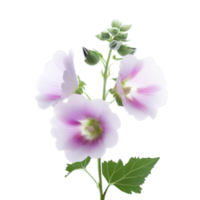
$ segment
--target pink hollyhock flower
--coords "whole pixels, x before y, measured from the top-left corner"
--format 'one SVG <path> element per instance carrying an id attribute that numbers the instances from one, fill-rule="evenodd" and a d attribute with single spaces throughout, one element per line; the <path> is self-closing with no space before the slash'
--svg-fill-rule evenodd
<path id="1" fill-rule="evenodd" d="M 53 60 L 48 63 L 45 67 L 44 72 L 39 78 L 38 82 L 37 83 L 37 89 L 39 93 L 39 94 L 36 98 L 39 107 L 43 109 L 45 109 L 51 106 L 54 106 L 57 102 L 66 98 L 71 94 L 75 92 L 75 91 L 78 87 L 78 81 L 74 66 L 73 59 L 73 53 L 70 51 L 68 55 L 61 51 L 59 51 L 54 54 L 53 59 Z"/>
<path id="2" fill-rule="evenodd" d="M 117 143 L 118 139 L 118 135 L 117 130 L 120 126 L 120 120 L 116 114 L 112 113 L 107 103 L 101 99 L 97 99 L 90 101 L 83 96 L 76 94 L 72 94 L 69 98 L 67 103 L 63 102 L 58 102 L 53 110 L 55 115 L 51 121 L 52 127 L 52 134 L 57 140 L 56 145 L 58 150 L 64 150 L 66 156 L 69 161 L 73 162 L 80 161 L 84 160 L 87 156 L 94 158 L 99 158 L 103 156 L 107 148 L 111 148 Z"/>
<path id="3" fill-rule="evenodd" d="M 167 93 L 165 89 L 165 80 L 161 69 L 156 66 L 153 59 L 149 57 L 139 60 L 133 55 L 128 55 L 123 58 L 120 64 L 120 69 L 117 80 L 115 90 L 117 91 L 118 95 L 121 99 L 122 103 L 124 107 L 130 115 L 134 115 L 135 119 L 142 120 L 149 116 L 154 119 L 157 113 L 157 108 L 161 106 L 165 103 L 167 97 Z"/>

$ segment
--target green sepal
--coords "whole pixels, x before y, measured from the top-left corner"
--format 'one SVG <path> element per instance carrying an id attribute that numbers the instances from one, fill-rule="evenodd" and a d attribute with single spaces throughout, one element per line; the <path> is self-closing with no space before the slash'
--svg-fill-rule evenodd
<path id="1" fill-rule="evenodd" d="M 81 88 L 77 88 L 75 92 L 75 94 L 81 94 L 79 95 L 83 94 L 83 89 Z"/>
<path id="2" fill-rule="evenodd" d="M 112 94 L 115 94 L 117 92 L 113 89 L 111 89 L 108 91 Z"/>
<path id="3" fill-rule="evenodd" d="M 112 27 L 119 28 L 119 30 L 122 24 L 119 20 L 115 19 L 114 19 L 111 24 Z"/>
<path id="4" fill-rule="evenodd" d="M 97 41 L 101 41 L 100 38 L 99 33 L 95 34 L 97 35 L 93 35 L 93 36 Z"/>
<path id="5" fill-rule="evenodd" d="M 133 39 L 125 39 L 120 41 L 124 42 L 123 43 L 123 44 L 127 44 L 133 41 Z"/>
<path id="6" fill-rule="evenodd" d="M 78 82 L 79 80 L 79 85 L 75 92 L 73 93 L 78 94 L 84 95 L 84 91 L 88 91 L 87 90 L 86 86 L 88 86 L 88 83 L 84 80 L 81 78 L 80 74 L 77 74 Z"/>
<path id="7" fill-rule="evenodd" d="M 119 30 L 118 28 L 110 28 L 108 29 L 107 29 L 110 34 L 111 32 L 112 36 L 114 36 L 118 35 L 120 31 Z"/>
<path id="8" fill-rule="evenodd" d="M 118 93 L 117 93 L 115 89 L 110 89 L 109 91 L 113 96 L 113 97 L 116 101 L 118 105 L 119 106 L 123 106 L 123 104 L 121 98 Z"/>
<path id="9" fill-rule="evenodd" d="M 129 54 L 133 55 L 135 53 L 136 49 L 137 48 L 133 48 L 126 45 L 122 44 L 118 50 L 117 52 L 122 56 L 128 55 Z"/>
<path id="10" fill-rule="evenodd" d="M 131 25 L 122 25 L 120 29 L 120 31 L 127 32 L 125 31 L 131 30 L 129 29 L 133 26 Z"/>
<path id="11" fill-rule="evenodd" d="M 120 190 L 126 193 L 131 194 L 133 192 L 137 193 L 141 193 L 142 188 L 140 186 L 145 182 L 145 178 L 150 174 L 152 169 L 157 162 L 158 162 L 159 158 L 130 158 L 130 159 L 126 165 L 123 165 L 123 162 L 119 159 L 118 163 L 111 161 L 113 160 L 106 162 L 106 161 L 102 164 L 102 168 L 103 174 L 109 185 L 114 185 Z"/>
<path id="12" fill-rule="evenodd" d="M 112 60 L 116 62 L 118 62 L 122 60 L 124 58 L 120 57 L 119 57 L 115 54 L 114 54 L 111 59 Z"/>
<path id="13" fill-rule="evenodd" d="M 99 37 L 96 37 L 103 41 L 108 40 L 109 40 L 111 36 L 110 36 L 109 32 L 105 31 L 103 31 L 100 33 L 101 34 L 97 36 Z"/>
<path id="14" fill-rule="evenodd" d="M 111 81 L 116 82 L 117 78 L 118 77 L 110 77 L 110 79 Z"/>
<path id="15" fill-rule="evenodd" d="M 81 81 L 79 75 L 78 77 L 79 83 L 79 87 L 84 87 L 86 85 L 85 82 Z"/>
<path id="16" fill-rule="evenodd" d="M 130 32 L 126 32 L 126 37 L 129 38 L 130 38 Z"/>
<path id="17" fill-rule="evenodd" d="M 128 35 L 128 33 L 125 33 L 121 32 L 116 36 L 115 36 L 113 40 L 117 40 L 122 41 L 127 39 Z"/>
<path id="18" fill-rule="evenodd" d="M 86 159 L 80 162 L 76 162 L 71 164 L 67 164 L 66 170 L 68 173 L 68 174 L 64 176 L 66 177 L 72 172 L 79 169 L 86 169 L 86 168 L 89 163 L 91 159 L 92 158 L 88 157 Z"/>
<path id="19" fill-rule="evenodd" d="M 121 99 L 119 95 L 118 94 L 113 96 L 115 99 L 118 105 L 118 106 L 122 106 L 123 108 L 123 104 Z"/>
<path id="20" fill-rule="evenodd" d="M 110 42 L 109 45 L 110 49 L 115 50 L 117 51 L 120 47 L 122 44 L 122 43 L 123 42 L 114 40 Z"/>
<path id="21" fill-rule="evenodd" d="M 103 59 L 105 59 L 105 57 L 104 53 L 100 51 L 96 48 L 93 47 L 92 50 L 93 51 L 98 55 L 100 60 Z"/>

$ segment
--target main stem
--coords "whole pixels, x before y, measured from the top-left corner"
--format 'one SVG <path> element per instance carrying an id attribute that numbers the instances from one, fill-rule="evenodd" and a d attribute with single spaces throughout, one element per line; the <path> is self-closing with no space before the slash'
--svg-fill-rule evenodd
<path id="1" fill-rule="evenodd" d="M 102 99 L 105 100 L 106 100 L 106 86 L 108 75 L 108 67 L 111 55 L 112 50 L 110 48 L 108 56 L 106 63 L 104 74 L 103 80 L 104 78 L 103 89 L 103 95 Z M 101 162 L 101 158 L 99 158 L 98 161 L 98 166 L 99 182 L 100 198 L 100 200 L 104 200 L 104 196 L 102 188 L 102 175 Z"/>

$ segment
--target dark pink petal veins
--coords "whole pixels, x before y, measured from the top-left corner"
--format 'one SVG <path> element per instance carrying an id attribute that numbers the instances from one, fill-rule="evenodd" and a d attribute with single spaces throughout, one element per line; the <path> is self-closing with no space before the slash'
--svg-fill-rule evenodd
<path id="1" fill-rule="evenodd" d="M 163 88 L 160 87 L 155 85 L 150 86 L 141 88 L 138 88 L 137 92 L 141 94 L 150 94 L 158 91 Z"/>
<path id="2" fill-rule="evenodd" d="M 132 99 L 126 98 L 126 103 L 130 105 L 136 109 L 142 111 L 142 112 L 146 112 L 147 111 L 146 106 L 141 103 L 140 101 L 135 98 L 132 97 Z"/>
<path id="3" fill-rule="evenodd" d="M 45 99 L 48 100 L 55 100 L 61 98 L 61 95 L 47 94 L 49 95 L 46 95 Z"/>
<path id="4" fill-rule="evenodd" d="M 68 119 L 66 123 L 69 125 L 73 126 L 77 126 L 81 124 L 79 121 L 71 119 L 69 119 L 69 121 Z"/>
<path id="5" fill-rule="evenodd" d="M 133 68 L 133 70 L 131 72 L 129 77 L 132 79 L 133 78 L 139 73 L 142 69 L 143 68 L 142 63 L 138 62 Z"/>

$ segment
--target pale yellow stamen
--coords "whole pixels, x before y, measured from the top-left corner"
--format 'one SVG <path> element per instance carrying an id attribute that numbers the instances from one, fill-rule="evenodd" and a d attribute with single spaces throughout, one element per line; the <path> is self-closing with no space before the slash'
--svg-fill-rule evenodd
<path id="1" fill-rule="evenodd" d="M 94 132 L 95 130 L 96 129 L 92 126 L 87 126 L 86 129 L 90 132 Z"/>
<path id="2" fill-rule="evenodd" d="M 125 87 L 127 88 L 123 88 L 124 94 L 127 95 L 130 93 L 131 89 L 131 87 Z"/>

